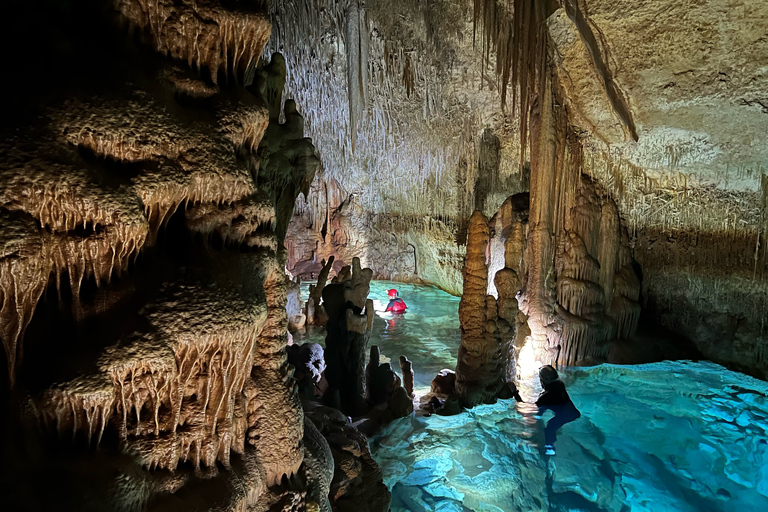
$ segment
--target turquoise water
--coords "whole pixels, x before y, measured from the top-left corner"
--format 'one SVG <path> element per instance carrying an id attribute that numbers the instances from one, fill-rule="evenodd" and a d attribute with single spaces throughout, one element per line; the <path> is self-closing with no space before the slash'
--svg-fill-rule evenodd
<path id="1" fill-rule="evenodd" d="M 382 468 L 393 495 L 392 511 L 466 511 L 499 512 L 544 510 L 595 511 L 768 511 L 768 383 L 735 373 L 711 363 L 668 362 L 634 366 L 605 365 L 562 372 L 572 398 L 583 416 L 559 430 L 555 456 L 543 456 L 543 428 L 551 413 L 538 417 L 534 407 L 503 400 L 451 417 L 409 417 L 396 421 L 371 440 L 372 453 Z"/>
<path id="2" fill-rule="evenodd" d="M 460 341 L 458 314 L 459 299 L 433 286 L 407 284 L 388 281 L 372 281 L 369 298 L 373 300 L 376 313 L 369 345 L 378 345 L 384 358 L 392 361 L 393 368 L 399 372 L 399 356 L 404 355 L 413 362 L 416 393 L 427 392 L 431 381 L 442 368 L 454 369 Z M 384 312 L 389 300 L 386 292 L 392 288 L 397 289 L 409 308 L 402 314 L 393 314 Z M 324 345 L 325 329 L 310 326 L 305 335 L 294 335 L 294 343 L 313 342 Z M 306 300 L 309 283 L 302 283 L 302 300 Z"/>
<path id="3" fill-rule="evenodd" d="M 553 413 L 547 411 L 541 418 L 536 407 L 504 400 L 450 417 L 415 415 L 395 421 L 370 440 L 372 454 L 382 468 L 386 484 L 393 491 L 392 512 L 633 511 L 663 512 L 670 511 L 768 512 L 768 384 L 711 363 L 665 362 L 638 366 L 605 365 L 564 370 L 561 375 L 582 417 L 560 428 L 554 457 L 543 455 L 544 426 Z M 397 370 L 397 357 L 405 355 L 414 362 L 417 394 L 428 391 L 429 382 L 441 368 L 454 368 L 459 344 L 458 299 L 434 287 L 375 281 L 370 288 L 376 311 L 371 344 L 379 344 L 383 356 L 391 358 Z M 388 301 L 386 290 L 395 286 L 410 308 L 403 316 L 383 312 Z M 314 329 L 295 340 L 324 342 L 325 329 Z M 523 389 L 522 396 L 535 396 L 537 389 Z"/>

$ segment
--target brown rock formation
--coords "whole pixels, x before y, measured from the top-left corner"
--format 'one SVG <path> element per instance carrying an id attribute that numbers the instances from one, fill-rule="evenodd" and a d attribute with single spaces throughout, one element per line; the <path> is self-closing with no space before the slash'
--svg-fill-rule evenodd
<path id="1" fill-rule="evenodd" d="M 472 406 L 495 399 L 504 382 L 501 348 L 496 326 L 497 312 L 497 305 L 494 297 L 486 294 L 488 287 L 488 270 L 489 238 L 488 219 L 477 210 L 470 219 L 464 274 L 464 291 L 459 307 L 459 315 L 461 323 L 462 338 L 456 370 L 456 391 L 463 405 Z"/>
<path id="2" fill-rule="evenodd" d="M 267 65 L 255 67 L 271 28 L 261 9 L 225 8 L 218 2 L 114 2 L 116 17 L 132 26 L 160 53 L 189 63 L 171 62 L 124 40 L 102 39 L 112 20 L 92 5 L 73 7 L 68 20 L 84 37 L 49 35 L 46 43 L 72 43 L 76 56 L 113 53 L 102 71 L 77 68 L 77 57 L 66 61 L 76 69 L 62 75 L 61 94 L 41 96 L 36 122 L 24 124 L 27 104 L 19 105 L 19 118 L 4 119 L 0 152 L 0 331 L 8 363 L 4 380 L 14 385 L 5 432 L 26 432 L 23 443 L 3 445 L 3 453 L 24 463 L 3 474 L 3 482 L 27 482 L 54 466 L 60 476 L 56 492 L 7 496 L 13 509 L 112 510 L 186 509 L 245 510 L 327 510 L 334 463 L 326 440 L 305 423 L 292 371 L 286 360 L 286 281 L 283 238 L 297 192 L 309 183 L 317 161 L 294 104 L 288 101 L 281 115 L 281 96 L 286 71 L 278 55 Z M 249 90 L 237 84 L 254 82 Z"/>
<path id="3" fill-rule="evenodd" d="M 322 298 L 328 317 L 325 355 L 327 366 L 328 392 L 329 400 L 334 404 L 337 393 L 340 409 L 347 414 L 362 414 L 365 409 L 365 356 L 373 320 L 373 302 L 367 298 L 372 271 L 361 268 L 359 259 L 355 258 L 351 267 L 343 268 L 332 284 L 325 286 L 322 291 Z"/>
<path id="4" fill-rule="evenodd" d="M 419 278 L 457 294 L 461 293 L 460 271 L 469 218 L 475 208 L 492 217 L 506 197 L 531 187 L 533 197 L 529 250 L 552 262 L 540 276 L 533 269 L 533 337 L 549 349 L 564 327 L 555 321 L 557 285 L 545 279 L 563 238 L 562 231 L 579 187 L 580 175 L 556 170 L 564 164 L 594 179 L 598 202 L 580 204 L 586 216 L 605 215 L 601 232 L 613 231 L 616 218 L 604 198 L 610 197 L 626 227 L 629 254 L 643 269 L 643 304 L 648 326 L 662 325 L 694 340 L 711 358 L 762 374 L 765 370 L 766 254 L 764 205 L 767 119 L 764 112 L 765 17 L 761 0 L 712 0 L 693 9 L 686 4 L 593 0 L 542 2 L 528 0 L 460 2 L 440 0 L 425 5 L 404 1 L 369 0 L 354 14 L 324 0 L 303 11 L 272 13 L 280 27 L 269 43 L 286 51 L 286 60 L 305 71 L 290 78 L 288 89 L 313 110 L 307 112 L 307 127 L 327 161 L 310 194 L 300 199 L 291 231 L 289 266 L 297 273 L 334 253 L 343 265 L 356 255 L 379 276 L 413 281 Z M 588 254 L 601 261 L 599 284 L 604 290 L 604 314 L 621 319 L 629 334 L 639 311 L 631 296 L 616 297 L 612 290 L 613 271 L 602 264 L 616 248 L 612 243 L 591 245 L 597 239 L 579 231 Z M 595 321 L 578 314 L 569 324 L 567 337 L 584 337 L 584 346 L 597 347 L 617 326 L 609 326 L 604 336 Z M 346 51 L 347 30 L 352 28 L 358 45 Z M 343 40 L 345 59 L 340 59 L 332 42 Z M 595 295 L 592 284 L 566 285 Z M 497 77 L 488 78 L 487 61 L 494 61 Z M 554 245 L 545 248 L 545 231 Z M 402 16 L 389 16 L 394 7 Z M 547 211 L 557 201 L 557 211 Z"/>
<path id="5" fill-rule="evenodd" d="M 212 0 L 196 1 L 183 1 L 180 9 L 178 2 L 167 0 L 152 2 L 145 0 L 114 0 L 114 7 L 131 25 L 146 33 L 150 38 L 156 51 L 176 60 L 184 61 L 198 69 L 206 68 L 214 85 L 220 72 L 227 77 L 233 76 L 235 80 L 241 79 L 253 63 L 253 58 L 259 55 L 270 35 L 270 25 L 266 20 L 263 12 L 250 12 L 245 5 L 237 4 L 237 8 L 229 9 Z"/>
<path id="6" fill-rule="evenodd" d="M 414 374 L 412 362 L 405 356 L 403 355 L 399 357 L 399 362 L 402 378 L 402 384 L 408 395 L 411 399 L 414 398 Z"/>
<path id="7" fill-rule="evenodd" d="M 383 482 L 381 470 L 371 456 L 367 440 L 365 436 L 349 424 L 348 418 L 338 410 L 313 403 L 305 403 L 305 414 L 313 422 L 324 437 L 328 440 L 333 458 L 335 470 L 330 489 L 330 500 L 333 510 L 344 511 L 366 510 L 372 512 L 386 512 L 389 508 L 391 496 L 389 491 Z"/>

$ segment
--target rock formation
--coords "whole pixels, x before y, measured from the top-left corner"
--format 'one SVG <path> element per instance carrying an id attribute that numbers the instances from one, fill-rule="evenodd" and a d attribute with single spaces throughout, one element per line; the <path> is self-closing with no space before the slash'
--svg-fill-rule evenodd
<path id="1" fill-rule="evenodd" d="M 321 302 L 322 292 L 326 284 L 334 262 L 334 257 L 332 254 L 327 261 L 322 260 L 320 273 L 317 277 L 317 283 L 309 285 L 309 294 L 305 306 L 305 315 L 309 324 L 318 325 L 325 325 L 328 320 L 328 316 Z M 310 277 L 314 277 L 312 274 Z"/>
<path id="2" fill-rule="evenodd" d="M 495 297 L 487 295 L 488 281 L 487 257 L 489 249 L 489 238 L 488 219 L 477 210 L 470 219 L 464 274 L 464 291 L 459 307 L 459 315 L 461 323 L 462 341 L 459 350 L 456 377 L 456 390 L 464 406 L 471 406 L 495 399 L 503 384 L 504 380 L 500 341 L 496 331 L 497 306 Z"/>
<path id="3" fill-rule="evenodd" d="M 412 362 L 405 356 L 401 355 L 399 358 L 399 362 L 402 378 L 402 384 L 408 395 L 412 400 L 414 397 L 414 374 Z"/>
<path id="4" fill-rule="evenodd" d="M 338 405 L 345 414 L 358 415 L 365 411 L 365 356 L 373 320 L 373 302 L 367 299 L 372 272 L 370 269 L 361 269 L 360 259 L 355 258 L 351 266 L 342 269 L 332 283 L 322 288 L 322 300 L 328 316 L 325 354 L 329 387 L 328 392 L 332 403 L 337 403 L 334 395 L 338 395 Z"/>
<path id="5" fill-rule="evenodd" d="M 520 114 L 521 134 L 530 133 L 531 178 L 527 213 L 511 214 L 512 197 L 504 203 L 491 224 L 498 240 L 491 244 L 488 222 L 478 210 L 470 220 L 467 255 L 464 272 L 464 293 L 460 309 L 462 340 L 456 372 L 456 390 L 464 405 L 473 405 L 481 401 L 494 399 L 502 389 L 497 383 L 513 376 L 530 379 L 542 364 L 574 364 L 591 359 L 605 358 L 609 348 L 608 341 L 633 335 L 639 322 L 639 280 L 634 271 L 625 235 L 622 248 L 622 227 L 615 202 L 601 187 L 582 174 L 584 157 L 582 143 L 570 125 L 569 111 L 562 107 L 564 93 L 556 81 L 548 50 L 548 36 L 539 34 L 519 34 L 532 39 L 528 49 L 532 55 L 514 54 L 506 64 L 518 78 L 521 92 Z M 546 16 L 541 5 L 535 3 L 528 15 L 540 23 Z M 534 59 L 536 64 L 530 73 L 521 59 Z M 623 113 L 621 99 L 616 97 L 613 106 Z M 631 133 L 634 129 L 630 119 L 622 118 Z M 502 303 L 503 315 L 499 318 L 498 300 Z M 487 38 L 491 28 L 486 24 L 484 33 Z M 516 75 L 521 70 L 529 75 Z M 516 9 L 526 3 L 516 3 Z"/>
<path id="6" fill-rule="evenodd" d="M 375 512 L 384 512 L 389 510 L 390 494 L 383 482 L 381 470 L 371 456 L 366 437 L 349 423 L 349 419 L 342 413 L 336 409 L 312 403 L 305 403 L 304 408 L 306 416 L 313 422 L 324 437 L 328 440 L 333 458 L 335 470 L 330 488 L 330 500 L 333 510 L 344 511 L 367 510 Z"/>
<path id="7" fill-rule="evenodd" d="M 288 364 L 286 325 L 328 324 L 328 394 L 349 414 L 366 408 L 365 355 L 373 315 L 367 290 L 372 277 L 433 283 L 462 297 L 462 344 L 453 385 L 448 373 L 436 383 L 443 411 L 492 400 L 508 391 L 503 383 L 531 374 L 541 363 L 580 364 L 610 358 L 612 340 L 631 338 L 639 325 L 691 340 L 704 357 L 765 378 L 768 374 L 768 126 L 766 88 L 768 18 L 763 0 L 710 0 L 696 3 L 617 0 L 365 0 L 85 0 L 74 2 L 31 0 L 4 5 L 7 88 L 0 125 L 0 328 L 6 370 L 0 381 L 3 410 L 3 483 L 11 482 L 7 506 L 16 509 L 139 510 L 158 509 L 274 510 L 387 509 L 387 495 L 361 436 L 339 413 L 316 406 L 304 417 L 296 382 L 307 395 L 320 394 L 324 385 L 317 347 L 295 347 Z M 303 314 L 283 271 L 320 280 Z M 385 388 L 385 399 L 408 409 L 410 386 Z M 376 363 L 368 373 L 387 383 L 395 372 Z"/>
<path id="8" fill-rule="evenodd" d="M 308 196 L 300 196 L 290 229 L 289 267 L 298 271 L 333 254 L 345 265 L 356 255 L 380 277 L 435 283 L 457 295 L 462 292 L 461 271 L 469 219 L 475 209 L 491 218 L 506 198 L 519 192 L 531 191 L 532 255 L 553 262 L 533 272 L 533 338 L 542 343 L 561 327 L 550 324 L 558 294 L 596 294 L 594 286 L 562 282 L 543 294 L 548 270 L 554 271 L 568 205 L 558 197 L 577 192 L 583 174 L 591 178 L 601 207 L 610 197 L 622 222 L 622 267 L 631 256 L 643 269 L 642 294 L 616 295 L 608 281 L 612 271 L 602 267 L 596 281 L 605 291 L 604 314 L 622 318 L 619 330 L 630 333 L 640 303 L 648 327 L 665 327 L 693 341 L 708 357 L 763 376 L 765 369 L 766 246 L 765 241 L 766 140 L 764 32 L 767 24 L 760 0 L 712 1 L 696 8 L 665 2 L 639 5 L 601 0 L 561 0 L 557 2 L 482 0 L 471 2 L 436 0 L 416 5 L 403 1 L 368 0 L 355 14 L 357 47 L 348 56 L 346 31 L 352 24 L 347 2 L 318 2 L 304 11 L 272 8 L 279 30 L 269 44 L 285 49 L 287 61 L 304 70 L 290 79 L 287 87 L 305 103 L 319 106 L 307 114 L 307 128 L 326 161 Z M 570 319 L 567 337 L 583 337 L 585 347 L 607 338 L 585 311 Z M 566 157 L 581 174 L 556 176 Z M 623 283 L 636 287 L 627 271 L 619 269 Z M 615 219 L 606 205 L 604 232 Z M 560 202 L 553 217 L 547 210 L 547 200 Z M 581 214 L 592 217 L 597 212 L 585 202 Z M 361 77 L 351 90 L 349 80 L 355 72 Z M 584 238 L 586 253 L 598 258 Z M 394 7 L 402 16 L 389 16 Z"/>
<path id="9" fill-rule="evenodd" d="M 369 455 L 362 475 L 349 473 L 368 448 L 347 448 L 343 475 L 334 482 L 334 456 L 326 439 L 304 416 L 291 366 L 286 359 L 287 288 L 283 239 L 297 193 L 309 185 L 318 162 L 293 101 L 281 99 L 286 70 L 280 54 L 257 66 L 271 27 L 260 3 L 166 2 L 117 1 L 65 7 L 65 30 L 44 36 L 44 45 L 62 44 L 66 64 L 58 94 L 40 96 L 36 121 L 26 124 L 31 106 L 22 102 L 3 123 L 0 150 L 0 332 L 7 361 L 4 394 L 3 488 L 7 505 L 16 510 L 331 510 L 331 505 L 355 491 L 336 489 L 354 482 L 381 486 L 381 474 Z M 110 54 L 103 69 L 87 69 L 77 63 L 82 54 L 98 56 Z M 42 493 L 27 486 L 55 468 L 51 492 Z M 347 293 L 356 302 L 370 279 L 355 275 Z M 308 373 L 314 385 L 321 370 L 310 357 Z M 137 45 L 117 28 L 121 22 L 144 44 Z M 385 510 L 389 493 L 378 489 Z"/>

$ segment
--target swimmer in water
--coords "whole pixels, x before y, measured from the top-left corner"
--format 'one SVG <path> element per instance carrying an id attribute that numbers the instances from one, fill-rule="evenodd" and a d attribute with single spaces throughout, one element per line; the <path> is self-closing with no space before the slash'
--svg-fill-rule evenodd
<path id="1" fill-rule="evenodd" d="M 403 300 L 399 296 L 399 292 L 395 289 L 391 289 L 387 292 L 390 299 L 386 309 L 385 310 L 386 312 L 399 313 L 403 313 L 407 308 L 407 306 Z"/>

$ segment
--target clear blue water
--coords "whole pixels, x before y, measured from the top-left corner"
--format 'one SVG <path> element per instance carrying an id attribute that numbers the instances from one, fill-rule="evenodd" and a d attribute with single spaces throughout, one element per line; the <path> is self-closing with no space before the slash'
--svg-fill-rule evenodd
<path id="1" fill-rule="evenodd" d="M 385 482 L 393 492 L 393 511 L 505 511 L 561 510 L 584 511 L 768 511 L 768 383 L 735 373 L 711 363 L 668 362 L 634 366 L 602 365 L 590 368 L 576 368 L 562 372 L 571 397 L 581 411 L 582 417 L 560 429 L 554 457 L 543 455 L 543 429 L 552 412 L 539 417 L 535 408 L 509 401 L 478 407 L 453 417 L 408 417 L 393 423 L 371 441 L 372 454 L 384 470 Z"/>
<path id="2" fill-rule="evenodd" d="M 431 381 L 442 368 L 454 369 L 460 340 L 458 313 L 459 299 L 433 286 L 407 284 L 388 281 L 372 281 L 369 296 L 374 302 L 375 316 L 369 345 L 378 345 L 384 360 L 391 360 L 393 368 L 399 372 L 399 356 L 404 355 L 413 362 L 415 389 L 417 394 L 427 392 Z M 402 314 L 393 314 L 384 312 L 389 300 L 386 292 L 392 288 L 397 289 L 409 308 Z M 324 345 L 325 329 L 310 326 L 304 335 L 294 335 L 294 343 L 313 342 Z M 309 283 L 302 283 L 302 300 L 307 300 Z"/>
<path id="3" fill-rule="evenodd" d="M 574 368 L 560 372 L 571 396 L 583 416 L 559 429 L 555 456 L 544 455 L 544 427 L 552 412 L 539 416 L 537 408 L 509 400 L 482 406 L 452 417 L 415 415 L 395 421 L 370 440 L 371 450 L 393 495 L 392 512 L 647 511 L 768 512 L 768 383 L 735 373 L 713 363 L 668 362 L 634 366 L 601 365 L 589 368 Z M 458 299 L 434 287 L 373 281 L 370 295 L 377 311 L 371 343 L 379 345 L 384 356 L 392 359 L 396 370 L 398 355 L 405 355 L 414 362 L 418 395 L 427 391 L 431 379 L 441 368 L 454 368 L 459 344 Z M 387 302 L 386 290 L 396 287 L 410 308 L 401 316 L 382 312 Z M 312 329 L 295 341 L 324 342 L 325 329 Z M 537 396 L 534 386 L 521 389 L 523 396 Z"/>

